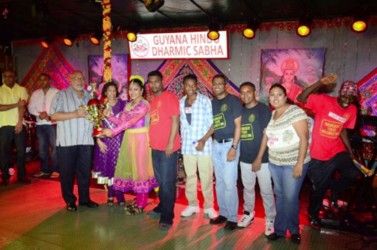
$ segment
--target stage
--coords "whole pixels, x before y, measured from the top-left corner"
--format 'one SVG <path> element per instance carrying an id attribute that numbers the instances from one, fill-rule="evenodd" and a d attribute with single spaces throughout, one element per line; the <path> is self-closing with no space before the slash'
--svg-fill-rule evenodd
<path id="1" fill-rule="evenodd" d="M 0 248 L 7 249 L 149 249 L 270 249 L 377 249 L 377 243 L 374 238 L 343 230 L 325 229 L 318 231 L 311 229 L 307 224 L 305 208 L 307 201 L 307 196 L 305 191 L 300 215 L 302 240 L 299 246 L 291 243 L 289 239 L 280 239 L 275 242 L 268 241 L 263 234 L 264 230 L 263 208 L 258 204 L 254 223 L 245 229 L 238 229 L 234 231 L 225 231 L 222 226 L 210 225 L 208 219 L 204 218 L 203 211 L 190 218 L 182 218 L 178 215 L 185 207 L 184 189 L 178 188 L 178 196 L 175 208 L 175 217 L 173 227 L 167 232 L 158 230 L 158 219 L 152 217 L 145 213 L 137 216 L 126 216 L 122 207 L 117 206 L 111 207 L 106 206 L 106 190 L 95 185 L 91 189 L 91 195 L 93 200 L 100 203 L 100 207 L 96 209 L 81 207 L 74 213 L 66 211 L 60 192 L 60 185 L 57 180 L 32 178 L 32 185 L 24 185 L 15 182 L 14 175 L 9 186 L 0 186 Z M 38 162 L 29 162 L 27 167 L 29 175 L 38 171 Z M 156 204 L 152 194 L 146 210 L 150 211 Z M 126 195 L 127 200 L 132 201 L 134 197 L 130 195 Z M 261 203 L 260 198 L 257 198 L 257 204 Z M 303 187 L 307 189 L 307 185 Z"/>

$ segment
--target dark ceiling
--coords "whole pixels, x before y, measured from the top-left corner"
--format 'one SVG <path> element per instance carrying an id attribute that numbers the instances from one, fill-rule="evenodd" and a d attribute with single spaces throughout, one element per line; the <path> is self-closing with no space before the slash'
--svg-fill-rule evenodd
<path id="1" fill-rule="evenodd" d="M 111 16 L 113 30 L 117 31 L 137 28 L 142 31 L 159 28 L 206 26 L 212 21 L 219 22 L 225 29 L 228 24 L 246 23 L 251 17 L 258 17 L 262 22 L 288 20 L 298 20 L 301 16 L 308 14 L 315 19 L 342 17 L 351 17 L 359 12 L 370 15 L 377 15 L 377 0 L 165 0 L 164 5 L 155 12 L 149 12 L 146 8 L 143 0 L 111 0 L 112 7 Z M 5 41 L 23 40 L 76 33 L 81 34 L 89 34 L 101 29 L 102 21 L 102 8 L 98 0 L 0 0 L 1 15 L 0 20 L 0 40 Z M 8 14 L 4 13 L 4 7 L 9 10 Z"/>

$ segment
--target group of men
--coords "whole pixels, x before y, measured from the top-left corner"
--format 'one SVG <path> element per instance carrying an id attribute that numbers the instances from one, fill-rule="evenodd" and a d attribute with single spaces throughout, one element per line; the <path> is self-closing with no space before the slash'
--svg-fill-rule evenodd
<path id="1" fill-rule="evenodd" d="M 257 92 L 254 84 L 248 81 L 240 85 L 240 100 L 226 91 L 227 77 L 221 74 L 215 75 L 212 80 L 213 92 L 215 96 L 212 101 L 197 91 L 198 78 L 194 75 L 186 75 L 183 80 L 183 87 L 186 95 L 180 100 L 173 94 L 164 90 L 163 77 L 159 71 L 153 71 L 148 74 L 148 83 L 153 96 L 150 102 L 150 141 L 155 176 L 159 184 L 159 193 L 160 203 L 149 214 L 160 217 L 159 226 L 160 230 L 167 230 L 173 225 L 178 151 L 181 146 L 187 178 L 186 185 L 186 195 L 189 205 L 181 213 L 181 217 L 189 217 L 200 210 L 197 198 L 197 170 L 199 174 L 204 199 L 204 212 L 210 220 L 210 224 L 224 224 L 227 231 L 246 227 L 252 223 L 255 215 L 255 184 L 258 179 L 266 217 L 265 235 L 274 233 L 275 204 L 270 173 L 268 169 L 268 154 L 264 155 L 262 165 L 259 170 L 252 166 L 260 146 L 264 131 L 271 117 L 271 111 L 267 106 L 257 101 Z M 99 205 L 90 199 L 89 188 L 93 146 L 94 142 L 92 136 L 93 125 L 86 118 L 86 112 L 83 107 L 90 99 L 89 93 L 84 89 L 85 83 L 84 74 L 80 71 L 74 71 L 70 76 L 70 87 L 59 92 L 49 85 L 50 76 L 43 74 L 39 78 L 42 88 L 33 93 L 29 107 L 30 112 L 37 116 L 37 133 L 40 145 L 41 171 L 38 176 L 50 175 L 55 178 L 60 171 L 62 195 L 69 211 L 77 211 L 76 198 L 73 191 L 75 174 L 78 180 L 79 205 L 93 208 Z M 326 189 L 330 186 L 334 188 L 334 200 L 338 193 L 351 184 L 357 173 L 352 166 L 349 155 L 352 152 L 344 130 L 353 128 L 357 110 L 351 103 L 357 95 L 357 87 L 352 81 L 342 85 L 338 98 L 312 94 L 323 85 L 328 85 L 336 80 L 329 77 L 305 89 L 298 98 L 317 114 L 312 135 L 312 161 L 308 174 L 314 189 L 309 209 L 312 227 L 319 228 L 318 212 Z M 23 124 L 23 116 L 28 96 L 26 89 L 15 83 L 16 77 L 14 71 L 8 70 L 3 72 L 3 84 L 0 88 L 0 163 L 2 174 L 2 185 L 9 184 L 9 176 L 11 141 L 15 141 L 17 152 L 18 180 L 25 183 L 30 183 L 25 171 L 25 128 Z M 239 160 L 244 191 L 244 214 L 238 222 L 238 203 L 237 181 Z M 214 209 L 213 184 L 213 171 L 216 178 L 216 192 L 219 209 L 219 216 Z M 48 168 L 48 147 L 52 148 L 53 168 Z M 341 170 L 341 178 L 332 184 L 332 176 L 335 170 Z M 54 147 L 55 133 L 55 126 L 52 121 L 57 121 L 56 152 Z"/>

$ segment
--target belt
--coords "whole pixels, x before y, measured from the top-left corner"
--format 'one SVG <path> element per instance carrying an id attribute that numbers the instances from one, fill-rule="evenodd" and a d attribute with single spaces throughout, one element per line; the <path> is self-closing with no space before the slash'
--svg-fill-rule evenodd
<path id="1" fill-rule="evenodd" d="M 225 143 L 230 142 L 234 139 L 214 139 L 219 143 Z"/>

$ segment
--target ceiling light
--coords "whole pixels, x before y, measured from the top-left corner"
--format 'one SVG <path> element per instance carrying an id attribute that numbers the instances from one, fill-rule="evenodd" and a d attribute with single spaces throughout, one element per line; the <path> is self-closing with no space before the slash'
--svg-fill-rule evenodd
<path id="1" fill-rule="evenodd" d="M 128 41 L 131 42 L 135 42 L 137 39 L 137 33 L 135 31 L 131 30 L 127 32 L 126 36 Z"/>
<path id="2" fill-rule="evenodd" d="M 207 37 L 212 40 L 216 40 L 220 37 L 219 30 L 219 25 L 215 23 L 211 23 L 209 26 L 209 30 L 207 34 Z"/>
<path id="3" fill-rule="evenodd" d="M 258 23 L 257 19 L 252 19 L 254 20 L 249 21 L 247 25 L 243 30 L 242 33 L 245 38 L 249 39 L 253 39 L 255 36 L 256 31 L 259 26 L 259 21 Z"/>
<path id="4" fill-rule="evenodd" d="M 101 31 L 100 33 L 99 31 L 95 33 L 90 36 L 90 40 L 93 45 L 99 45 L 101 41 L 103 35 Z"/>
<path id="5" fill-rule="evenodd" d="M 145 0 L 144 3 L 146 7 L 149 12 L 154 12 L 156 11 L 164 5 L 164 0 Z"/>
<path id="6" fill-rule="evenodd" d="M 75 35 L 67 35 L 69 36 L 65 36 L 63 39 L 63 41 L 65 45 L 70 47 L 71 46 L 73 45 L 74 41 L 75 40 L 77 36 Z"/>
<path id="7" fill-rule="evenodd" d="M 365 18 L 355 17 L 353 22 L 352 25 L 352 30 L 355 32 L 360 33 L 366 31 L 368 27 L 367 20 L 367 18 Z"/>
<path id="8" fill-rule="evenodd" d="M 296 30 L 296 32 L 299 36 L 304 37 L 305 37 L 309 36 L 311 32 L 311 28 L 312 20 L 308 16 L 304 16 L 306 17 L 301 18 L 299 22 L 299 24 Z"/>
<path id="9" fill-rule="evenodd" d="M 40 43 L 43 48 L 48 49 L 53 42 L 52 38 L 48 38 L 50 37 L 43 39 Z"/>

